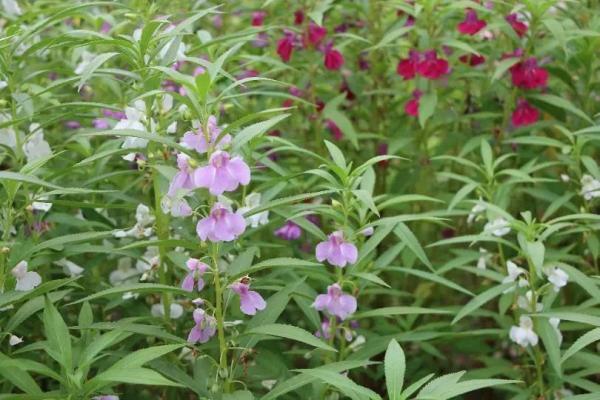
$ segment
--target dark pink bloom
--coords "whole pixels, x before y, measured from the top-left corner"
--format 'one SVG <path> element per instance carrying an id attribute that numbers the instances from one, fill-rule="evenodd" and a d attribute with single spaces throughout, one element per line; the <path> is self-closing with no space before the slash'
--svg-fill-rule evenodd
<path id="1" fill-rule="evenodd" d="M 70 121 L 65 122 L 65 127 L 69 129 L 77 129 L 81 128 L 81 124 L 77 121 L 72 120 Z"/>
<path id="2" fill-rule="evenodd" d="M 294 240 L 300 237 L 302 233 L 302 229 L 297 224 L 292 221 L 287 221 L 282 227 L 278 229 L 274 232 L 276 236 L 282 239 L 287 240 Z"/>
<path id="3" fill-rule="evenodd" d="M 299 9 L 294 12 L 294 24 L 296 25 L 300 25 L 304 22 L 304 18 L 305 16 L 303 10 Z"/>
<path id="4" fill-rule="evenodd" d="M 355 245 L 345 240 L 342 231 L 336 231 L 329 235 L 327 240 L 322 242 L 317 245 L 315 251 L 317 260 L 320 262 L 326 260 L 331 264 L 343 268 L 348 264 L 352 264 L 357 261 L 358 253 L 357 249 Z"/>
<path id="5" fill-rule="evenodd" d="M 525 99 L 519 99 L 516 108 L 512 114 L 511 118 L 513 126 L 517 127 L 530 125 L 538 121 L 539 117 L 539 111 L 535 108 L 530 105 Z"/>
<path id="6" fill-rule="evenodd" d="M 370 64 L 365 54 L 363 53 L 362 52 L 359 56 L 358 61 L 358 66 L 360 70 L 367 70 L 370 68 Z"/>
<path id="7" fill-rule="evenodd" d="M 330 314 L 338 317 L 343 320 L 351 314 L 355 312 L 357 308 L 357 300 L 352 296 L 344 293 L 339 285 L 336 283 L 327 287 L 327 294 L 322 294 L 317 296 L 312 306 L 319 311 L 325 310 Z"/>
<path id="8" fill-rule="evenodd" d="M 263 48 L 268 46 L 269 44 L 269 37 L 267 33 L 265 32 L 260 32 L 252 42 L 252 46 L 256 48 Z"/>
<path id="9" fill-rule="evenodd" d="M 342 131 L 341 130 L 333 120 L 329 119 L 328 118 L 325 122 L 327 127 L 330 131 L 334 139 L 334 140 L 338 141 L 342 139 L 343 139 L 344 136 Z"/>
<path id="10" fill-rule="evenodd" d="M 243 278 L 243 280 L 235 283 L 229 286 L 232 290 L 240 296 L 240 308 L 243 313 L 247 315 L 255 315 L 257 311 L 265 309 L 266 303 L 262 297 L 259 293 L 255 291 L 249 290 L 250 286 L 248 283 L 245 283 Z"/>
<path id="11" fill-rule="evenodd" d="M 327 33 L 327 28 L 320 26 L 311 21 L 308 28 L 307 39 L 310 44 L 316 47 L 322 42 L 325 37 Z"/>
<path id="12" fill-rule="evenodd" d="M 182 189 L 187 190 L 192 190 L 196 188 L 193 181 L 193 175 L 194 171 L 189 165 L 189 157 L 182 153 L 177 154 L 177 161 L 178 171 L 175 175 L 170 183 L 167 195 L 172 196 L 176 195 L 178 191 Z"/>
<path id="13" fill-rule="evenodd" d="M 202 126 L 199 126 L 195 132 L 189 131 L 185 133 L 182 139 L 181 144 L 186 147 L 195 150 L 199 153 L 207 153 L 209 146 L 213 146 L 217 149 L 221 149 L 231 142 L 231 136 L 228 134 L 224 135 L 218 142 L 216 142 L 222 132 L 217 123 L 216 117 L 211 115 L 207 121 L 208 135 L 204 133 Z M 208 143 L 207 140 L 207 135 L 208 137 Z"/>
<path id="14" fill-rule="evenodd" d="M 287 62 L 290 60 L 293 50 L 293 38 L 291 35 L 287 35 L 279 40 L 277 44 L 277 52 L 280 57 L 282 61 Z"/>
<path id="15" fill-rule="evenodd" d="M 208 265 L 194 258 L 187 259 L 186 266 L 190 272 L 186 276 L 182 282 L 181 288 L 191 293 L 196 286 L 198 291 L 202 290 L 204 286 L 204 281 L 202 276 L 208 269 Z"/>
<path id="16" fill-rule="evenodd" d="M 520 88 L 527 89 L 544 88 L 547 84 L 549 73 L 543 68 L 539 67 L 535 57 L 531 57 L 514 65 L 510 69 L 513 85 Z"/>
<path id="17" fill-rule="evenodd" d="M 422 95 L 422 92 L 418 90 L 414 90 L 412 96 L 414 97 L 406 103 L 404 107 L 404 110 L 406 114 L 411 116 L 416 117 L 418 116 L 420 103 L 420 99 Z"/>
<path id="18" fill-rule="evenodd" d="M 505 17 L 506 20 L 511 26 L 515 32 L 519 37 L 522 37 L 527 33 L 528 27 L 527 23 L 523 22 L 519 20 L 519 15 L 515 13 L 512 13 Z"/>
<path id="19" fill-rule="evenodd" d="M 240 156 L 230 157 L 229 153 L 220 150 L 213 153 L 210 158 L 208 165 L 198 168 L 194 171 L 193 178 L 196 187 L 205 188 L 209 189 L 210 193 L 216 196 L 226 192 L 236 190 L 239 185 L 247 185 L 250 181 L 250 169 Z"/>
<path id="20" fill-rule="evenodd" d="M 193 344 L 196 343 L 206 343 L 216 332 L 216 327 L 217 323 L 214 317 L 207 315 L 203 309 L 198 308 L 193 311 L 193 317 L 195 325 L 191 330 L 188 336 L 188 342 Z"/>
<path id="21" fill-rule="evenodd" d="M 417 68 L 417 72 L 422 76 L 428 79 L 434 80 L 439 78 L 444 75 L 450 72 L 448 61 L 442 58 L 438 58 L 437 54 L 435 50 L 430 50 L 423 53 L 424 59 L 418 63 Z"/>
<path id="22" fill-rule="evenodd" d="M 410 50 L 409 55 L 407 59 L 401 59 L 397 66 L 396 71 L 398 75 L 402 76 L 404 80 L 411 80 L 416 76 L 417 68 L 419 62 L 421 57 L 419 52 L 415 50 Z"/>
<path id="23" fill-rule="evenodd" d="M 408 15 L 407 19 L 404 26 L 407 27 L 414 26 L 415 24 L 415 20 L 414 16 L 410 15 Z"/>
<path id="24" fill-rule="evenodd" d="M 111 31 L 112 26 L 109 22 L 105 21 L 104 20 L 101 26 L 100 31 L 100 32 L 105 34 Z"/>
<path id="25" fill-rule="evenodd" d="M 324 58 L 324 64 L 327 70 L 339 70 L 343 66 L 345 61 L 343 55 L 337 50 L 329 46 L 325 51 Z"/>
<path id="26" fill-rule="evenodd" d="M 204 241 L 209 240 L 212 242 L 226 241 L 226 242 L 234 240 L 245 231 L 246 225 L 245 219 L 240 212 L 233 213 L 229 207 L 223 204 L 217 202 L 213 206 L 209 215 L 199 221 L 196 228 L 198 236 Z"/>
<path id="27" fill-rule="evenodd" d="M 466 13 L 463 21 L 458 24 L 457 28 L 460 33 L 467 35 L 471 35 L 471 36 L 476 34 L 487 25 L 485 21 L 478 18 L 476 11 L 469 9 Z"/>
<path id="28" fill-rule="evenodd" d="M 110 125 L 107 119 L 103 118 L 97 118 L 92 121 L 92 123 L 93 127 L 97 129 L 106 130 L 110 128 Z"/>
<path id="29" fill-rule="evenodd" d="M 466 54 L 468 55 L 463 55 L 459 57 L 459 60 L 463 63 L 467 64 L 471 66 L 476 66 L 484 63 L 485 61 L 485 57 L 481 55 L 471 54 Z"/>
<path id="30" fill-rule="evenodd" d="M 264 22 L 264 18 L 266 17 L 266 12 L 262 11 L 257 11 L 252 13 L 251 25 L 254 26 L 262 26 Z"/>

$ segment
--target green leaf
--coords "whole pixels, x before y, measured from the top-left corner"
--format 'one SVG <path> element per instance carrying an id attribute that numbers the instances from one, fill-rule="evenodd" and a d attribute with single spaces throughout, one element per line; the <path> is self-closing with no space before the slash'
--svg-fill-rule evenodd
<path id="1" fill-rule="evenodd" d="M 519 62 L 521 61 L 521 59 L 517 57 L 511 57 L 497 62 L 497 65 L 495 70 L 492 76 L 491 81 L 493 82 L 498 79 L 502 77 L 506 72 L 508 70 L 513 66 Z"/>
<path id="2" fill-rule="evenodd" d="M 36 382 L 26 370 L 27 370 L 26 366 L 21 361 L 12 359 L 0 352 L 0 375 L 12 384 L 20 389 L 24 392 L 31 395 L 38 395 L 42 393 L 41 389 Z"/>
<path id="3" fill-rule="evenodd" d="M 55 189 L 64 189 L 61 187 L 53 184 L 42 180 L 34 176 L 8 171 L 0 171 L 0 182 L 7 181 L 14 181 L 24 183 L 28 183 L 44 187 Z"/>
<path id="4" fill-rule="evenodd" d="M 72 358 L 71 337 L 67 326 L 60 314 L 47 295 L 46 295 L 43 317 L 44 330 L 48 343 L 48 347 L 49 355 L 62 365 L 67 371 L 71 371 L 72 367 Z"/>
<path id="5" fill-rule="evenodd" d="M 561 359 L 559 338 L 555 330 L 546 318 L 536 318 L 536 330 L 542 341 L 551 366 L 555 373 L 560 377 L 562 377 Z"/>
<path id="6" fill-rule="evenodd" d="M 398 222 L 394 230 L 394 234 L 404 243 L 405 243 L 410 250 L 427 266 L 433 270 L 432 265 L 422 247 L 416 237 L 408 227 L 407 225 L 402 222 Z"/>
<path id="7" fill-rule="evenodd" d="M 392 306 L 388 307 L 384 307 L 371 310 L 363 312 L 356 313 L 353 318 L 358 319 L 376 317 L 392 317 L 398 315 L 414 315 L 447 314 L 451 314 L 450 311 L 417 307 L 407 306 Z"/>
<path id="8" fill-rule="evenodd" d="M 312 334 L 303 329 L 291 325 L 281 324 L 269 324 L 257 327 L 256 327 L 247 332 L 249 334 L 261 334 L 286 338 L 307 344 L 314 347 L 333 352 L 337 352 L 337 350 L 317 338 Z"/>
<path id="9" fill-rule="evenodd" d="M 167 386 L 182 387 L 182 385 L 174 382 L 166 378 L 160 374 L 148 368 L 133 368 L 119 369 L 111 368 L 108 370 L 101 373 L 91 380 L 89 383 L 97 384 L 99 382 L 116 382 L 134 384 L 157 386 Z"/>
<path id="10" fill-rule="evenodd" d="M 479 308 L 485 304 L 501 294 L 506 290 L 516 284 L 512 282 L 508 282 L 497 286 L 495 286 L 489 289 L 478 295 L 469 301 L 466 305 L 461 308 L 451 323 L 453 325 L 463 318 Z"/>
<path id="11" fill-rule="evenodd" d="M 342 152 L 336 145 L 327 140 L 324 141 L 324 142 L 331 157 L 335 164 L 343 170 L 347 169 L 346 168 L 346 161 Z"/>
<path id="12" fill-rule="evenodd" d="M 577 116 L 593 125 L 594 121 L 581 110 L 573 105 L 570 101 L 565 98 L 550 94 L 539 94 L 527 96 L 533 99 L 539 100 L 546 103 L 556 107 L 561 108 Z"/>
<path id="13" fill-rule="evenodd" d="M 283 114 L 271 118 L 265 121 L 262 121 L 251 125 L 243 129 L 237 134 L 235 136 L 233 140 L 233 147 L 239 150 L 244 145 L 253 139 L 265 133 L 270 129 L 281 121 L 287 118 L 291 114 Z"/>
<path id="14" fill-rule="evenodd" d="M 349 397 L 354 400 L 369 399 L 376 399 L 381 400 L 381 398 L 378 394 L 367 388 L 357 384 L 347 377 L 339 373 L 327 370 L 307 369 L 298 371 L 317 379 L 336 388 Z"/>
<path id="15" fill-rule="evenodd" d="M 189 293 L 178 287 L 170 286 L 161 284 L 145 283 L 134 283 L 132 284 L 126 284 L 104 290 L 88 296 L 71 303 L 69 304 L 76 304 L 87 301 L 112 295 L 126 293 L 126 292 L 147 293 L 169 293 L 167 292 L 183 295 L 189 295 Z"/>
<path id="16" fill-rule="evenodd" d="M 437 102 L 437 94 L 434 90 L 425 94 L 420 98 L 419 103 L 418 119 L 420 124 L 421 128 L 424 128 L 426 123 L 430 117 L 434 114 L 436 108 Z"/>
<path id="17" fill-rule="evenodd" d="M 120 53 L 114 52 L 110 53 L 105 53 L 96 55 L 86 66 L 81 75 L 78 86 L 77 90 L 80 91 L 83 86 L 91 77 L 94 72 L 103 64 L 110 59 L 114 57 Z"/>
<path id="18" fill-rule="evenodd" d="M 561 364 L 590 344 L 600 340 L 600 328 L 595 328 L 581 336 L 565 351 L 560 360 Z"/>
<path id="19" fill-rule="evenodd" d="M 115 362 L 107 372 L 113 369 L 127 369 L 139 367 L 150 361 L 181 348 L 182 344 L 176 344 L 174 345 L 164 345 L 151 347 L 139 350 L 129 354 Z"/>
<path id="20" fill-rule="evenodd" d="M 405 356 L 403 350 L 396 340 L 391 340 L 386 351 L 384 360 L 385 378 L 388 396 L 389 400 L 402 400 L 402 391 L 406 366 Z"/>

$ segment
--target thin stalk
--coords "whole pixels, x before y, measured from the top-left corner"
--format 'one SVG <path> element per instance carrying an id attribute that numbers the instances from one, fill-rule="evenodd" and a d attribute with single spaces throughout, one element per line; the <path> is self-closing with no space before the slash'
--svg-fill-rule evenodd
<path id="1" fill-rule="evenodd" d="M 219 359 L 219 365 L 220 371 L 226 374 L 225 379 L 226 377 L 223 387 L 224 392 L 229 392 L 229 373 L 227 373 L 228 368 L 227 353 L 228 352 L 227 343 L 225 338 L 224 325 L 223 293 L 221 285 L 218 261 L 218 244 L 213 244 L 212 254 L 215 297 L 215 317 L 217 321 L 217 330 L 219 345 L 219 350 L 220 354 Z"/>

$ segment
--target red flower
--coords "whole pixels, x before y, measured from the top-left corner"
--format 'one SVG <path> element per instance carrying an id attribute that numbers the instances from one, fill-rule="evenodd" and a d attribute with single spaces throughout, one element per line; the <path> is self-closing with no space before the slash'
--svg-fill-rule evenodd
<path id="1" fill-rule="evenodd" d="M 415 90 L 412 95 L 414 97 L 406 103 L 404 107 L 404 110 L 406 114 L 411 116 L 416 117 L 418 116 L 419 112 L 420 99 L 422 95 L 422 92 L 418 90 Z"/>
<path id="2" fill-rule="evenodd" d="M 506 21 L 508 22 L 519 37 L 523 37 L 527 32 L 528 28 L 528 26 L 525 22 L 519 21 L 518 16 L 518 14 L 514 13 L 512 13 L 505 17 Z"/>
<path id="3" fill-rule="evenodd" d="M 415 50 L 409 50 L 409 57 L 405 59 L 401 59 L 397 66 L 396 73 L 402 76 L 404 80 L 409 80 L 413 79 L 416 75 L 417 66 L 420 60 L 420 53 Z"/>
<path id="4" fill-rule="evenodd" d="M 442 76 L 450 72 L 448 61 L 444 59 L 438 58 L 435 50 L 429 50 L 424 53 L 424 60 L 419 62 L 417 65 L 417 72 L 422 76 L 428 79 L 432 79 L 433 80 L 438 79 Z"/>
<path id="5" fill-rule="evenodd" d="M 343 133 L 336 123 L 330 119 L 329 119 L 325 121 L 327 127 L 331 133 L 333 137 L 333 139 L 337 141 L 341 140 L 344 136 Z"/>
<path id="6" fill-rule="evenodd" d="M 512 114 L 512 123 L 514 127 L 526 126 L 534 123 L 538 121 L 539 117 L 539 111 L 535 108 L 530 105 L 525 99 L 519 99 L 515 110 Z"/>
<path id="7" fill-rule="evenodd" d="M 537 61 L 534 57 L 532 57 L 514 65 L 510 69 L 513 85 L 520 88 L 527 89 L 543 88 L 547 85 L 548 73 L 545 69 L 538 66 Z"/>
<path id="8" fill-rule="evenodd" d="M 327 29 L 312 22 L 310 22 L 308 29 L 308 42 L 314 46 L 318 46 L 322 41 L 325 37 L 327 33 Z"/>
<path id="9" fill-rule="evenodd" d="M 342 54 L 337 50 L 333 48 L 329 48 L 325 50 L 324 63 L 325 67 L 329 70 L 339 70 L 343 65 L 345 60 Z"/>
<path id="10" fill-rule="evenodd" d="M 293 49 L 293 39 L 290 35 L 286 35 L 286 36 L 278 41 L 277 46 L 277 52 L 280 57 L 284 62 L 288 62 L 291 57 Z"/>
<path id="11" fill-rule="evenodd" d="M 476 11 L 472 10 L 468 10 L 463 21 L 459 23 L 457 27 L 458 31 L 462 34 L 469 35 L 475 35 L 488 24 L 483 20 L 478 19 Z"/>
<path id="12" fill-rule="evenodd" d="M 485 61 L 485 57 L 481 55 L 469 54 L 468 55 L 464 55 L 459 57 L 460 61 L 471 66 L 476 66 L 484 63 Z"/>
<path id="13" fill-rule="evenodd" d="M 257 11 L 252 13 L 251 25 L 254 26 L 262 26 L 266 15 L 266 12 L 262 11 Z"/>
<path id="14" fill-rule="evenodd" d="M 342 82 L 342 84 L 340 86 L 340 93 L 345 93 L 346 95 L 346 99 L 350 101 L 354 100 L 355 99 L 355 95 L 352 91 L 348 84 L 348 83 L 345 78 Z"/>
<path id="15" fill-rule="evenodd" d="M 304 13 L 301 9 L 294 11 L 294 24 L 296 25 L 300 25 L 303 23 L 304 19 Z"/>

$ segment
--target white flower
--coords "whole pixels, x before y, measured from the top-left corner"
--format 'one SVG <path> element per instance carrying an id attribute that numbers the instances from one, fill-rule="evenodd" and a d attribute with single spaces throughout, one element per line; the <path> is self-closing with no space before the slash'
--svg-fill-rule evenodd
<path id="1" fill-rule="evenodd" d="M 51 209 L 52 205 L 53 204 L 48 202 L 42 201 L 33 201 L 31 205 L 33 209 L 33 210 L 47 212 Z M 40 197 L 39 200 L 48 200 L 48 198 L 46 197 Z"/>
<path id="2" fill-rule="evenodd" d="M 563 344 L 562 343 L 563 337 L 561 332 L 559 328 L 560 320 L 560 319 L 555 317 L 551 317 L 550 319 L 549 317 L 549 322 L 552 327 L 556 333 L 559 345 Z"/>
<path id="3" fill-rule="evenodd" d="M 65 274 L 70 276 L 73 277 L 79 276 L 84 272 L 84 268 L 65 258 L 62 259 L 55 262 L 55 264 L 56 264 L 63 267 L 63 270 Z"/>
<path id="4" fill-rule="evenodd" d="M 9 338 L 9 345 L 11 346 L 15 346 L 23 342 L 23 339 L 14 335 L 11 334 Z"/>
<path id="5" fill-rule="evenodd" d="M 246 196 L 244 200 L 244 206 L 239 208 L 238 211 L 243 214 L 245 214 L 254 209 L 260 206 L 261 198 L 261 193 L 252 193 Z M 264 225 L 268 223 L 269 210 L 254 214 L 246 218 L 249 225 L 254 228 L 258 227 L 260 225 Z"/>
<path id="6" fill-rule="evenodd" d="M 174 38 L 168 41 L 162 48 L 159 54 L 159 58 L 163 59 L 167 56 L 172 46 L 176 45 L 175 41 L 178 39 L 174 37 Z M 186 44 L 180 41 L 175 57 L 175 61 L 183 61 L 186 57 L 185 53 L 186 49 Z M 164 30 L 164 34 L 171 32 L 176 26 L 174 25 L 170 25 Z"/>
<path id="7" fill-rule="evenodd" d="M 40 275 L 34 271 L 28 271 L 28 263 L 25 261 L 21 261 L 12 269 L 11 274 L 16 278 L 16 282 L 15 291 L 27 291 L 31 290 L 40 285 L 42 280 Z"/>
<path id="8" fill-rule="evenodd" d="M 532 346 L 536 346 L 538 342 L 538 337 L 533 329 L 533 322 L 530 317 L 524 316 L 520 316 L 519 326 L 512 326 L 509 333 L 510 339 L 514 342 L 518 344 L 523 347 Z"/>
<path id="9" fill-rule="evenodd" d="M 123 284 L 123 283 L 134 282 L 137 280 L 132 278 L 138 275 L 138 271 L 132 268 L 131 259 L 127 258 L 119 258 L 117 269 L 111 272 L 109 276 L 109 281 L 111 285 L 116 286 Z"/>
<path id="10" fill-rule="evenodd" d="M 146 107 L 144 101 L 138 100 L 133 103 L 133 107 L 126 107 L 125 110 L 126 118 L 119 121 L 114 128 L 116 130 L 135 130 L 143 132 L 147 131 L 145 124 L 147 122 L 146 111 Z M 127 136 L 120 148 L 129 149 L 136 149 L 145 148 L 149 140 L 131 136 Z M 135 157 L 135 153 L 130 153 L 122 157 L 126 160 L 132 161 L 132 157 Z"/>
<path id="11" fill-rule="evenodd" d="M 166 195 L 161 199 L 161 208 L 164 214 L 170 214 L 174 217 L 186 217 L 192 215 L 192 210 L 188 203 L 182 195 L 177 194 L 173 197 Z"/>
<path id="12" fill-rule="evenodd" d="M 565 174 L 561 174 L 560 177 L 563 182 L 565 182 L 565 183 L 570 181 L 570 179 L 569 175 Z"/>
<path id="13" fill-rule="evenodd" d="M 268 379 L 270 380 L 265 380 L 261 381 L 261 385 L 265 388 L 270 391 L 274 387 L 277 382 L 277 380 L 273 379 Z"/>
<path id="14" fill-rule="evenodd" d="M 146 250 L 142 258 L 136 261 L 136 268 L 140 273 L 144 273 L 149 271 L 159 264 L 160 260 L 158 247 L 154 246 L 149 246 Z"/>
<path id="15" fill-rule="evenodd" d="M 506 219 L 499 217 L 487 223 L 484 227 L 484 233 L 491 234 L 495 236 L 500 237 L 507 235 L 511 230 L 510 225 Z"/>
<path id="16" fill-rule="evenodd" d="M 28 140 L 23 146 L 23 150 L 26 156 L 28 163 L 32 162 L 50 155 L 52 154 L 51 148 L 44 138 L 44 133 L 39 124 L 34 123 L 30 125 L 29 131 L 34 133 L 30 136 Z"/>
<path id="17" fill-rule="evenodd" d="M 582 188 L 580 192 L 584 199 L 588 201 L 594 198 L 600 197 L 600 181 L 587 174 L 584 174 L 581 179 L 581 184 Z"/>
<path id="18" fill-rule="evenodd" d="M 16 134 L 14 129 L 12 126 L 8 126 L 0 129 L 0 145 L 4 145 L 13 149 L 17 148 L 16 147 Z M 12 120 L 12 119 L 9 115 L 4 113 L 0 113 L 0 124 L 6 123 Z"/>
<path id="19" fill-rule="evenodd" d="M 366 237 L 370 237 L 374 233 L 374 229 L 371 225 L 371 227 L 366 228 L 361 231 L 361 234 Z"/>
<path id="20" fill-rule="evenodd" d="M 521 275 L 526 273 L 526 271 L 522 268 L 517 266 L 516 264 L 509 260 L 506 265 L 508 275 L 504 278 L 502 282 L 504 283 L 513 282 Z"/>
<path id="21" fill-rule="evenodd" d="M 0 90 L 6 88 L 8 85 L 9 84 L 5 81 L 0 80 Z"/>
<path id="22" fill-rule="evenodd" d="M 183 308 L 180 304 L 176 303 L 170 304 L 170 309 L 169 318 L 176 319 L 180 318 L 183 314 Z M 164 307 L 162 303 L 152 305 L 151 310 L 151 314 L 155 317 L 164 317 Z"/>
<path id="23" fill-rule="evenodd" d="M 470 224 L 475 220 L 477 216 L 486 210 L 487 206 L 483 202 L 481 198 L 479 198 L 478 202 L 474 205 L 469 214 L 467 218 L 467 223 Z"/>
<path id="24" fill-rule="evenodd" d="M 123 230 L 116 231 L 113 235 L 118 238 L 129 237 L 141 238 L 145 237 L 149 237 L 152 233 L 152 227 L 147 227 L 154 222 L 154 217 L 150 213 L 150 209 L 143 204 L 138 204 L 136 211 L 136 223 L 134 227 L 127 231 Z"/>
<path id="25" fill-rule="evenodd" d="M 557 292 L 568 283 L 569 277 L 565 271 L 559 268 L 554 266 L 555 267 L 549 267 L 544 270 L 545 273 L 548 277 L 548 281 L 553 284 L 555 292 Z"/>
<path id="26" fill-rule="evenodd" d="M 19 5 L 16 0 L 2 0 L 2 5 L 5 12 L 9 17 L 13 18 L 22 15 L 22 11 Z"/>
<path id="27" fill-rule="evenodd" d="M 533 296 L 533 292 L 530 290 L 526 292 L 525 296 L 519 296 L 517 300 L 517 304 L 520 308 L 525 310 L 529 312 L 541 312 L 543 309 L 543 304 L 539 303 L 535 303 L 535 310 L 533 306 L 532 308 Z"/>
<path id="28" fill-rule="evenodd" d="M 171 134 L 172 134 L 176 133 L 177 129 L 177 121 L 173 121 L 166 129 L 166 133 Z"/>
<path id="29" fill-rule="evenodd" d="M 79 75 L 83 74 L 83 73 L 88 66 L 95 57 L 95 54 L 91 53 L 86 50 L 84 50 L 81 54 L 81 60 L 77 66 L 76 67 L 74 71 L 75 74 Z"/>
<path id="30" fill-rule="evenodd" d="M 487 250 L 483 248 L 479 248 L 480 256 L 477 263 L 477 268 L 483 270 L 487 269 L 486 268 L 487 260 L 489 256 Z"/>

